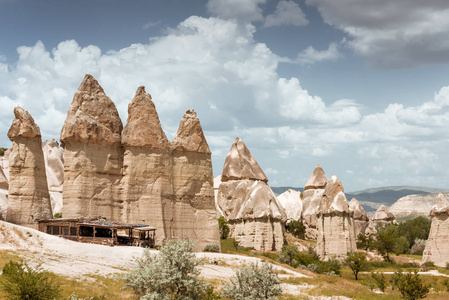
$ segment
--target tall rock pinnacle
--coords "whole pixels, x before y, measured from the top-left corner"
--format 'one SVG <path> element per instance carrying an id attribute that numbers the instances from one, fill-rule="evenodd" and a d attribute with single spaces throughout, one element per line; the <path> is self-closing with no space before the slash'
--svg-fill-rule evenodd
<path id="1" fill-rule="evenodd" d="M 172 149 L 179 151 L 185 151 L 202 153 L 211 154 L 208 144 L 205 137 L 200 123 L 196 113 L 194 110 L 187 110 L 183 117 L 181 121 L 178 129 L 177 134 L 172 142 Z"/>

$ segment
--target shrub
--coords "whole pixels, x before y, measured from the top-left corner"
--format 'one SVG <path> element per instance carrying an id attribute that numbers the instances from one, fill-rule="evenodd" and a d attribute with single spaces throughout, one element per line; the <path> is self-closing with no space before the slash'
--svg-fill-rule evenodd
<path id="1" fill-rule="evenodd" d="M 366 254 L 363 252 L 350 252 L 352 253 L 348 253 L 348 255 L 345 260 L 345 264 L 350 268 L 354 275 L 355 276 L 355 280 L 358 280 L 358 273 L 367 269 L 367 263 Z"/>
<path id="2" fill-rule="evenodd" d="M 410 253 L 416 255 L 422 255 L 426 245 L 426 240 L 421 239 L 417 238 L 416 238 L 414 243 L 411 249 Z"/>
<path id="3" fill-rule="evenodd" d="M 375 242 L 372 236 L 371 235 L 367 236 L 364 234 L 360 233 L 357 238 L 357 240 L 356 244 L 357 248 L 363 250 L 367 251 L 368 250 L 372 250 L 374 246 L 374 242 Z"/>
<path id="4" fill-rule="evenodd" d="M 410 245 L 405 236 L 401 236 L 396 238 L 394 246 L 394 253 L 397 255 L 401 254 L 405 254 L 408 252 Z"/>
<path id="5" fill-rule="evenodd" d="M 371 272 L 371 277 L 372 277 L 374 281 L 374 285 L 380 290 L 384 293 L 389 284 L 388 283 L 383 273 L 377 273 Z"/>
<path id="6" fill-rule="evenodd" d="M 436 268 L 435 264 L 431 261 L 427 261 L 425 262 L 421 265 L 422 272 L 423 271 L 431 270 Z"/>
<path id="7" fill-rule="evenodd" d="M 429 286 L 424 284 L 417 271 L 404 273 L 403 274 L 401 270 L 397 270 L 393 275 L 392 284 L 398 289 L 402 296 L 406 299 L 412 300 L 425 298 L 429 291 Z"/>
<path id="8" fill-rule="evenodd" d="M 416 239 L 427 240 L 430 230 L 431 224 L 431 220 L 423 216 L 421 216 L 416 218 L 402 222 L 397 226 L 397 232 L 398 236 L 402 236 L 406 237 L 407 241 L 411 246 L 415 243 Z"/>
<path id="9" fill-rule="evenodd" d="M 2 275 L 3 279 L 0 283 L 1 288 L 7 293 L 7 299 L 15 300 L 28 299 L 38 300 L 57 299 L 61 297 L 60 286 L 51 278 L 49 273 L 41 269 L 40 266 L 34 268 L 29 266 L 26 262 L 17 262 L 9 261 L 3 268 Z"/>
<path id="10" fill-rule="evenodd" d="M 397 235 L 396 234 L 396 227 L 398 226 L 394 225 L 390 224 L 390 225 L 384 228 L 380 226 L 377 227 L 377 239 L 374 244 L 374 248 L 381 254 L 385 261 L 391 261 L 389 254 L 394 252 Z"/>
<path id="11" fill-rule="evenodd" d="M 290 221 L 290 222 L 286 224 L 285 228 L 287 232 L 291 233 L 293 235 L 298 238 L 303 239 L 305 238 L 305 227 L 302 222 L 293 220 Z"/>
<path id="12" fill-rule="evenodd" d="M 449 279 L 446 278 L 443 282 L 443 284 L 446 288 L 447 291 L 449 291 Z"/>
<path id="13" fill-rule="evenodd" d="M 202 299 L 208 292 L 209 285 L 198 278 L 199 272 L 197 267 L 202 264 L 201 260 L 197 259 L 193 251 L 193 242 L 176 239 L 166 240 L 157 255 L 151 255 L 148 249 L 145 249 L 142 257 L 137 260 L 138 266 L 124 277 L 126 283 L 125 287 L 131 287 L 137 295 L 142 296 L 146 299 Z"/>
<path id="14" fill-rule="evenodd" d="M 219 225 L 220 237 L 222 239 L 227 239 L 230 231 L 230 229 L 224 216 L 220 216 L 218 220 Z"/>
<path id="15" fill-rule="evenodd" d="M 235 272 L 235 276 L 231 279 L 230 283 L 225 284 L 223 291 L 223 296 L 232 299 L 243 299 L 247 300 L 268 299 L 277 299 L 276 296 L 282 295 L 282 290 L 280 286 L 280 281 L 277 275 L 273 270 L 271 264 L 264 262 L 260 268 L 258 264 L 253 263 L 248 266 L 242 266 L 237 270 Z"/>
<path id="16" fill-rule="evenodd" d="M 204 247 L 203 252 L 220 252 L 220 249 L 218 245 L 213 244 L 209 244 Z"/>
<path id="17" fill-rule="evenodd" d="M 56 213 L 55 213 L 53 217 L 56 218 L 62 218 L 62 213 L 60 212 Z"/>

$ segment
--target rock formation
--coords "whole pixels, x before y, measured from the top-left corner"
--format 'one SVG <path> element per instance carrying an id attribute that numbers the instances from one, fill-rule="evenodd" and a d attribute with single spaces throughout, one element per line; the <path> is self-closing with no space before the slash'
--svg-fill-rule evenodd
<path id="1" fill-rule="evenodd" d="M 8 222 L 35 228 L 38 226 L 34 221 L 36 219 L 52 218 L 52 212 L 45 171 L 45 167 L 40 130 L 29 113 L 21 107 L 15 107 L 14 112 L 15 117 L 8 132 L 8 136 L 13 143 L 9 159 L 9 185 L 8 206 L 6 216 Z"/>
<path id="2" fill-rule="evenodd" d="M 156 244 L 160 245 L 165 238 L 170 237 L 166 232 L 172 218 L 164 212 L 164 207 L 169 207 L 173 199 L 173 191 L 171 181 L 172 165 L 170 143 L 162 129 L 158 115 L 150 94 L 146 93 L 144 87 L 140 86 L 128 107 L 128 116 L 127 123 L 122 133 L 122 143 L 124 150 L 123 177 L 121 183 L 123 187 L 123 200 L 124 198 L 122 221 L 126 223 L 137 223 L 150 224 L 157 228 Z"/>
<path id="3" fill-rule="evenodd" d="M 302 205 L 301 192 L 289 189 L 277 197 L 278 200 L 284 209 L 286 213 L 287 217 L 287 223 L 291 221 L 292 220 L 297 221 L 301 221 L 302 207 Z"/>
<path id="4" fill-rule="evenodd" d="M 357 198 L 352 198 L 350 202 L 349 203 L 350 208 L 354 211 L 353 215 L 355 234 L 356 239 L 360 233 L 364 234 L 367 227 L 368 227 L 369 219 L 364 209 L 356 199 Z"/>
<path id="5" fill-rule="evenodd" d="M 344 192 L 343 186 L 334 174 L 326 185 L 319 208 L 317 218 L 317 229 L 318 233 L 317 244 L 317 253 L 322 259 L 326 260 L 332 257 L 340 259 L 344 259 L 348 252 L 357 251 L 356 246 L 356 242 L 353 223 L 353 212 L 350 208 Z"/>
<path id="6" fill-rule="evenodd" d="M 432 261 L 435 265 L 446 268 L 449 261 L 449 203 L 446 197 L 440 193 L 437 198 L 435 203 L 430 212 L 432 221 L 429 235 L 423 255 L 423 262 Z"/>
<path id="7" fill-rule="evenodd" d="M 51 201 L 53 214 L 62 212 L 62 197 L 64 177 L 64 160 L 63 158 L 64 150 L 54 139 L 43 143 L 42 149 L 44 156 L 45 167 L 49 192 Z"/>
<path id="8" fill-rule="evenodd" d="M 234 237 L 238 243 L 242 246 L 264 251 L 276 250 L 280 251 L 284 243 L 283 236 L 284 226 L 286 219 L 286 213 L 267 183 L 268 179 L 244 143 L 237 137 L 226 158 L 223 169 L 218 195 L 218 205 L 226 218 L 230 227 L 230 237 Z"/>
<path id="9" fill-rule="evenodd" d="M 305 234 L 306 239 L 317 239 L 317 220 L 316 216 L 321 202 L 321 198 L 324 192 L 324 189 L 327 183 L 327 180 L 324 171 L 320 165 L 317 165 L 308 181 L 305 186 L 303 194 L 303 198 L 302 221 L 306 229 Z"/>
<path id="10" fill-rule="evenodd" d="M 415 218 L 421 216 L 430 217 L 430 212 L 437 198 L 438 194 L 423 194 L 411 195 L 405 196 L 397 200 L 388 210 L 395 216 L 396 221 L 402 221 Z M 443 195 L 448 196 L 449 193 L 443 193 Z"/>
<path id="11" fill-rule="evenodd" d="M 211 244 L 220 245 L 220 238 L 217 221 L 218 217 L 215 207 L 211 153 L 203 132 L 201 125 L 195 111 L 189 109 L 184 115 L 178 128 L 177 134 L 172 142 L 173 172 L 172 170 L 174 201 L 168 209 L 173 217 L 172 222 L 168 228 L 172 237 L 177 237 L 194 239 L 197 243 L 196 248 L 202 250 L 206 245 Z"/>
<path id="12" fill-rule="evenodd" d="M 123 165 L 123 155 L 121 145 L 121 138 L 122 124 L 115 105 L 105 94 L 98 82 L 90 75 L 86 75 L 74 96 L 73 101 L 68 111 L 67 118 L 62 129 L 60 139 L 64 146 L 64 156 L 63 217 L 101 216 L 109 220 L 120 220 L 121 216 L 122 202 L 120 198 L 120 186 L 121 172 Z"/>
<path id="13" fill-rule="evenodd" d="M 381 205 L 372 217 L 370 218 L 368 226 L 365 232 L 365 234 L 370 235 L 377 235 L 377 229 L 376 231 L 377 226 L 380 226 L 385 227 L 390 224 L 397 224 L 397 223 L 394 216 L 390 211 L 389 213 L 388 207 L 384 205 Z"/>
<path id="14" fill-rule="evenodd" d="M 9 149 L 4 152 L 4 154 L 0 159 L 0 220 L 5 220 L 6 216 L 8 201 L 9 178 L 9 155 L 11 151 L 11 149 Z"/>

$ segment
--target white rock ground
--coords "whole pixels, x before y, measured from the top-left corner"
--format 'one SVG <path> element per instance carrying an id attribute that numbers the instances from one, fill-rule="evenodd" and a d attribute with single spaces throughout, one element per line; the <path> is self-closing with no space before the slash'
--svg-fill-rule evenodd
<path id="1" fill-rule="evenodd" d="M 79 243 L 43 233 L 36 230 L 0 221 L 0 250 L 12 251 L 26 260 L 31 264 L 41 264 L 42 268 L 57 274 L 82 280 L 93 280 L 89 275 L 94 274 L 104 276 L 109 276 L 126 272 L 135 266 L 135 258 L 141 256 L 144 250 L 143 248 L 126 246 L 119 246 L 113 247 L 93 244 Z M 262 261 L 258 258 L 218 253 L 197 253 L 197 257 L 205 258 L 205 264 L 200 268 L 201 276 L 205 278 L 224 282 L 234 275 L 234 270 L 241 265 Z M 284 293 L 295 295 L 305 295 L 313 286 L 308 284 L 296 285 L 283 283 L 282 286 Z M 279 277 L 309 277 L 301 273 L 273 264 L 274 269 L 280 271 Z M 157 250 L 149 250 L 153 253 L 157 253 Z M 218 261 L 218 265 L 213 263 Z M 317 299 L 326 299 L 318 297 Z"/>

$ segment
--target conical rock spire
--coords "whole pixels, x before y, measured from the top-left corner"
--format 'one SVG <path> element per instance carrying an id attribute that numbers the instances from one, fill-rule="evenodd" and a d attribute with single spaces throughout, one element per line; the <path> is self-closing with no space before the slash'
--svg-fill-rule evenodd
<path id="1" fill-rule="evenodd" d="M 178 128 L 177 134 L 172 142 L 172 149 L 175 150 L 182 151 L 197 152 L 211 154 L 208 144 L 205 137 L 199 120 L 195 111 L 193 110 L 187 110 L 182 119 Z"/>
<path id="2" fill-rule="evenodd" d="M 30 138 L 41 137 L 41 133 L 39 128 L 30 114 L 24 109 L 17 105 L 14 109 L 14 113 L 15 117 L 9 130 L 7 136 L 12 140 L 15 138 L 21 137 L 26 138 Z"/>
<path id="3" fill-rule="evenodd" d="M 325 187 L 327 183 L 327 179 L 325 175 L 325 173 L 323 169 L 320 165 L 317 165 L 313 172 L 311 176 L 308 180 L 305 186 L 304 190 L 313 189 L 321 189 Z"/>

